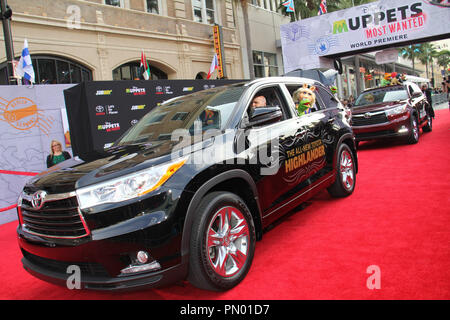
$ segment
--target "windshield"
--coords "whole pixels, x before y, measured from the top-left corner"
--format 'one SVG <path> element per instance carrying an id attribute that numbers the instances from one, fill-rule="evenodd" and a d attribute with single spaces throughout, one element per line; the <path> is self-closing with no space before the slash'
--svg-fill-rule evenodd
<path id="1" fill-rule="evenodd" d="M 171 140 L 172 132 L 177 129 L 186 129 L 194 133 L 194 121 L 197 120 L 196 125 L 200 124 L 202 131 L 213 129 L 224 130 L 233 111 L 245 88 L 242 84 L 235 84 L 206 90 L 172 99 L 153 109 L 148 113 L 136 124 L 127 131 L 114 145 L 123 145 L 147 142 L 152 141 Z"/>
<path id="2" fill-rule="evenodd" d="M 381 88 L 377 90 L 372 90 L 368 92 L 365 92 L 360 95 L 355 102 L 354 107 L 364 106 L 366 105 L 382 103 L 387 102 L 391 102 L 408 99 L 408 95 L 406 89 L 403 87 L 395 87 L 391 88 Z"/>

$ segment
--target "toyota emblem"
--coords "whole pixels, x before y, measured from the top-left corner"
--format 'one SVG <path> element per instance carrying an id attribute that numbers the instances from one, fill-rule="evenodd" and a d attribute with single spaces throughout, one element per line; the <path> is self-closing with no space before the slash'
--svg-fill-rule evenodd
<path id="1" fill-rule="evenodd" d="M 39 190 L 41 191 L 38 191 L 33 194 L 31 202 L 34 209 L 38 209 L 42 208 L 43 204 L 44 204 L 45 198 L 47 194 L 45 191 Z"/>
<path id="2" fill-rule="evenodd" d="M 369 118 L 371 117 L 371 113 L 369 112 L 368 112 L 364 114 L 364 118 L 368 119 Z"/>

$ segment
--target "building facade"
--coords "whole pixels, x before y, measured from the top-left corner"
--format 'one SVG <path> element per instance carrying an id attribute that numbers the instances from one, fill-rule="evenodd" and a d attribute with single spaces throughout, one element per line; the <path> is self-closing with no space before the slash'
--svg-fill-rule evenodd
<path id="1" fill-rule="evenodd" d="M 248 14 L 249 32 L 248 43 L 245 31 L 245 19 L 243 15 L 243 8 L 239 5 L 236 16 L 236 21 L 238 28 L 241 41 L 243 57 L 243 67 L 245 79 L 251 78 L 250 68 L 253 72 L 254 77 L 278 76 L 284 74 L 281 43 L 280 38 L 280 25 L 290 23 L 290 18 L 282 14 L 280 9 L 281 3 L 286 2 L 281 0 L 248 0 Z M 251 49 L 247 50 L 249 44 Z"/>
<path id="2" fill-rule="evenodd" d="M 87 0 L 34 0 L 31 7 L 28 1 L 18 0 L 9 0 L 8 4 L 13 10 L 11 26 L 15 58 L 19 59 L 25 38 L 27 39 L 37 78 L 35 83 L 66 83 L 90 80 L 136 79 L 140 62 L 141 52 L 145 51 L 153 79 L 192 79 L 206 76 L 214 54 L 213 31 L 212 26 L 217 23 L 223 27 L 223 39 L 227 76 L 238 79 L 243 77 L 241 48 L 239 34 L 235 22 L 235 7 L 232 0 Z M 0 60 L 4 66 L 6 59 L 5 50 L 0 50 Z M 6 83 L 4 69 L 0 81 Z"/>
<path id="3" fill-rule="evenodd" d="M 27 39 L 36 75 L 36 83 L 75 83 L 86 80 L 125 80 L 139 78 L 141 51 L 145 52 L 150 68 L 152 79 L 193 79 L 206 77 L 214 54 L 213 25 L 217 24 L 221 26 L 226 77 L 232 79 L 250 78 L 249 68 L 254 65 L 256 76 L 278 75 L 283 73 L 281 49 L 279 42 L 279 24 L 289 22 L 288 18 L 278 13 L 281 0 L 247 0 L 248 17 L 243 16 L 243 1 L 237 0 L 55 0 L 33 0 L 33 5 L 24 0 L 7 0 L 13 12 L 11 27 L 15 60 L 19 59 L 25 38 Z M 0 50 L 0 84 L 8 84 L 5 50 Z M 247 47 L 246 18 L 249 22 L 252 56 L 248 54 Z"/>

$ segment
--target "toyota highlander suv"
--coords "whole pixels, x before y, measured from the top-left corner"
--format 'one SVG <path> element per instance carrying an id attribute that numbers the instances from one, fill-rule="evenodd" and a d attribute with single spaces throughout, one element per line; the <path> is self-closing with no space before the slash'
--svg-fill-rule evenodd
<path id="1" fill-rule="evenodd" d="M 430 106 L 421 90 L 415 83 L 407 82 L 400 85 L 387 86 L 366 90 L 361 93 L 356 100 L 352 108 L 352 126 L 357 143 L 360 141 L 376 139 L 397 137 L 405 139 L 408 143 L 413 144 L 419 142 L 419 137 L 420 127 L 425 132 L 430 132 L 432 129 L 432 121 L 434 114 L 432 107 Z"/>
<path id="2" fill-rule="evenodd" d="M 344 109 L 326 87 L 312 80 L 300 78 L 274 77 L 209 89 L 173 99 L 153 109 L 111 146 L 93 159 L 85 160 L 75 157 L 59 164 L 33 178 L 25 186 L 18 200 L 18 239 L 24 268 L 35 277 L 64 286 L 77 269 L 81 272 L 80 288 L 108 290 L 158 286 L 186 279 L 199 288 L 214 290 L 227 290 L 238 284 L 249 271 L 255 251 L 255 242 L 262 238 L 265 228 L 325 187 L 333 197 L 344 197 L 352 194 L 356 184 L 357 156 L 353 133 Z M 292 96 L 293 92 L 304 85 L 316 88 L 316 102 L 309 114 L 298 116 Z M 263 95 L 267 105 L 256 108 L 252 107 L 252 98 Z"/>

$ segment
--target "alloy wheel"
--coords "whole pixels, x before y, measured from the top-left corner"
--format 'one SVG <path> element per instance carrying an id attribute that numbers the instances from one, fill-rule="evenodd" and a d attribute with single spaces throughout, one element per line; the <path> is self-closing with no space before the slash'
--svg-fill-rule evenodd
<path id="1" fill-rule="evenodd" d="M 248 257 L 249 249 L 249 238 L 250 236 L 248 224 L 242 212 L 238 209 L 231 206 L 220 208 L 213 216 L 207 230 L 207 252 L 210 265 L 217 274 L 223 277 L 230 277 L 234 275 L 243 268 Z"/>
<path id="2" fill-rule="evenodd" d="M 341 155 L 340 167 L 341 179 L 343 185 L 347 190 L 351 190 L 353 188 L 354 180 L 354 166 L 351 155 L 348 150 L 343 150 L 343 151 Z"/>
<path id="3" fill-rule="evenodd" d="M 413 123 L 412 127 L 414 139 L 417 140 L 419 139 L 419 130 L 416 119 L 414 117 L 413 119 Z"/>

